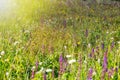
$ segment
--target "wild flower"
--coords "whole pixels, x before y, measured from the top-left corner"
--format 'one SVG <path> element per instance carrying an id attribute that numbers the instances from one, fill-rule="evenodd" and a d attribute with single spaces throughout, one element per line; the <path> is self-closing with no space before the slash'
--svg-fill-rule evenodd
<path id="1" fill-rule="evenodd" d="M 10 59 L 5 59 L 5 62 L 8 62 L 9 60 Z"/>
<path id="2" fill-rule="evenodd" d="M 84 63 L 87 64 L 87 62 L 88 61 L 84 60 Z"/>
<path id="3" fill-rule="evenodd" d="M 64 59 L 64 63 L 63 68 L 64 66 L 63 72 L 65 72 L 67 68 L 68 64 L 67 59 Z"/>
<path id="4" fill-rule="evenodd" d="M 0 55 L 1 53 L 2 57 L 5 53 L 5 51 L 1 51 Z"/>
<path id="5" fill-rule="evenodd" d="M 102 43 L 101 46 L 102 49 L 104 49 L 104 43 Z"/>
<path id="6" fill-rule="evenodd" d="M 32 70 L 31 78 L 33 79 L 35 75 L 35 70 Z"/>
<path id="7" fill-rule="evenodd" d="M 68 63 L 71 64 L 76 62 L 76 60 L 74 59 L 70 60 L 69 59 Z"/>
<path id="8" fill-rule="evenodd" d="M 9 72 L 6 72 L 6 76 L 9 76 Z"/>
<path id="9" fill-rule="evenodd" d="M 109 39 L 114 40 L 114 38 L 112 37 Z"/>
<path id="10" fill-rule="evenodd" d="M 60 68 L 59 74 L 62 74 L 63 72 L 63 62 L 64 60 L 62 54 L 61 54 L 59 58 L 59 62 Z"/>
<path id="11" fill-rule="evenodd" d="M 105 32 L 108 34 L 109 32 L 110 31 Z"/>
<path id="12" fill-rule="evenodd" d="M 90 42 L 88 45 L 88 48 L 92 47 L 91 46 Z"/>
<path id="13" fill-rule="evenodd" d="M 31 70 L 35 70 L 35 66 L 34 65 L 31 69 Z"/>
<path id="14" fill-rule="evenodd" d="M 97 75 L 96 74 L 95 70 L 94 72 L 93 70 L 93 76 Z"/>
<path id="15" fill-rule="evenodd" d="M 107 72 L 107 63 L 108 65 L 107 58 L 107 50 L 104 54 L 103 61 L 103 66 L 102 73 L 101 80 L 104 80 L 106 72 Z"/>
<path id="16" fill-rule="evenodd" d="M 30 33 L 30 31 L 29 30 L 25 30 L 24 34 L 25 33 Z"/>
<path id="17" fill-rule="evenodd" d="M 89 55 L 90 58 L 93 58 L 94 57 L 94 53 L 95 51 L 93 47 L 92 50 L 90 54 Z"/>
<path id="18" fill-rule="evenodd" d="M 42 73 L 44 70 L 44 68 L 42 66 L 40 70 Z"/>
<path id="19" fill-rule="evenodd" d="M 103 64 L 103 70 L 104 68 L 106 72 L 107 70 L 107 62 L 108 64 L 107 59 L 107 52 L 104 53 Z"/>
<path id="20" fill-rule="evenodd" d="M 100 64 L 100 59 L 98 59 L 98 63 Z"/>
<path id="21" fill-rule="evenodd" d="M 39 65 L 42 65 L 42 62 L 39 62 Z"/>
<path id="22" fill-rule="evenodd" d="M 116 42 L 119 44 L 120 44 L 120 41 Z"/>
<path id="23" fill-rule="evenodd" d="M 43 66 L 39 71 L 36 72 L 36 74 L 42 73 L 44 70 Z"/>
<path id="24" fill-rule="evenodd" d="M 95 52 L 94 48 L 92 48 L 92 57 L 94 57 L 94 52 Z"/>
<path id="25" fill-rule="evenodd" d="M 64 46 L 64 49 L 67 49 L 67 46 Z"/>
<path id="26" fill-rule="evenodd" d="M 90 68 L 88 73 L 87 80 L 92 80 L 93 70 L 94 69 Z"/>
<path id="27" fill-rule="evenodd" d="M 14 44 L 15 47 L 18 43 L 19 45 L 19 41 L 15 41 Z"/>
<path id="28" fill-rule="evenodd" d="M 72 57 L 72 55 L 66 55 L 67 59 L 68 58 Z"/>
<path id="29" fill-rule="evenodd" d="M 52 72 L 52 69 L 46 69 L 46 72 Z"/>
<path id="30" fill-rule="evenodd" d="M 32 70 L 31 77 L 33 79 L 35 74 L 35 70 L 36 66 L 33 66 L 31 70 Z"/>
<path id="31" fill-rule="evenodd" d="M 114 69 L 112 68 L 108 70 L 108 79 L 112 78 L 112 77 L 114 73 Z"/>

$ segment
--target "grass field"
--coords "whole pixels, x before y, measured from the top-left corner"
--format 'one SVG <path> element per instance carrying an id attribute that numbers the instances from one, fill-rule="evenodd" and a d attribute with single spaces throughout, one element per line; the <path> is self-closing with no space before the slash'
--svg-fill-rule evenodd
<path id="1" fill-rule="evenodd" d="M 80 3 L 78 0 L 71 2 L 64 0 L 59 1 L 57 0 L 31 0 L 19 1 L 11 0 L 16 3 L 16 7 L 11 9 L 11 12 L 3 15 L 3 11 L 0 15 L 0 80 L 120 80 L 120 14 L 119 7 L 115 5 L 105 4 L 107 5 L 101 4 L 94 4 Z"/>

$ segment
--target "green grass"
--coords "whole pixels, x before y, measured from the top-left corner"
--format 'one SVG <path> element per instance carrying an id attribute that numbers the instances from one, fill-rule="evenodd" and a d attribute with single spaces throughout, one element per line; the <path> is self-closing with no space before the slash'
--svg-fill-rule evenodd
<path id="1" fill-rule="evenodd" d="M 0 20 L 0 53 L 0 80 L 44 80 L 44 74 L 45 72 L 48 80 L 82 80 L 86 80 L 89 75 L 89 69 L 92 68 L 93 70 L 92 76 L 91 76 L 93 80 L 101 80 L 102 74 L 106 73 L 103 80 L 108 80 L 109 76 L 108 73 L 112 72 L 110 80 L 119 80 L 120 78 L 120 49 L 120 23 L 119 8 L 115 6 L 103 5 L 92 5 L 88 7 L 77 4 L 79 2 L 69 3 L 65 4 L 64 1 L 58 1 L 54 0 L 52 3 L 48 2 L 45 4 L 46 0 L 38 1 L 39 0 L 31 1 L 25 0 L 25 3 L 17 1 L 22 7 L 20 10 L 16 11 L 16 17 L 11 20 L 9 18 L 4 20 Z M 108 62 L 107 67 L 108 71 L 103 73 L 103 59 L 105 51 L 107 51 L 107 60 Z M 59 59 L 61 54 L 64 60 L 61 65 L 60 64 Z M 60 66 L 66 69 L 60 73 Z M 77 60 L 71 64 L 68 62 L 71 60 Z M 52 72 L 46 72 L 47 69 L 52 69 Z M 72 57 L 68 58 L 65 56 L 69 55 Z M 102 44 L 104 44 L 104 49 L 102 49 Z M 114 70 L 118 67 L 118 71 Z M 113 47 L 111 47 L 113 42 L 114 42 Z M 96 51 L 92 52 L 93 48 Z M 112 71 L 113 67 L 114 71 Z M 31 4 L 31 6 L 28 5 Z M 45 6 L 45 8 L 42 7 Z M 34 75 L 33 74 L 34 71 Z"/>

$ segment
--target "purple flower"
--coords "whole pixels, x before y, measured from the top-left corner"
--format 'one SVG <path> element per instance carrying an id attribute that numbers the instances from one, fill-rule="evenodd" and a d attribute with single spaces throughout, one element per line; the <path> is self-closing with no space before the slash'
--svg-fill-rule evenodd
<path id="1" fill-rule="evenodd" d="M 93 69 L 91 68 L 90 67 L 88 75 L 87 80 L 92 80 Z"/>
<path id="2" fill-rule="evenodd" d="M 105 75 L 107 71 L 107 63 L 108 65 L 107 58 L 107 50 L 104 54 L 103 61 L 103 67 L 101 80 L 104 80 Z"/>
<path id="3" fill-rule="evenodd" d="M 90 58 L 93 58 L 94 56 L 94 51 L 95 53 L 94 48 L 92 48 L 92 51 L 89 55 Z"/>
<path id="4" fill-rule="evenodd" d="M 103 69 L 107 69 L 107 52 L 104 53 L 103 64 Z"/>
<path id="5" fill-rule="evenodd" d="M 114 69 L 112 68 L 108 70 L 108 77 L 110 80 L 111 77 L 114 73 Z"/>
<path id="6" fill-rule="evenodd" d="M 35 71 L 33 69 L 32 72 L 31 78 L 33 79 L 35 75 Z"/>
<path id="7" fill-rule="evenodd" d="M 94 48 L 92 48 L 92 56 L 94 56 Z"/>
<path id="8" fill-rule="evenodd" d="M 104 49 L 104 43 L 102 43 L 101 46 L 102 49 Z"/>
<path id="9" fill-rule="evenodd" d="M 62 53 L 59 58 L 59 63 L 62 62 L 63 62 L 63 58 Z"/>
<path id="10" fill-rule="evenodd" d="M 64 61 L 62 54 L 61 54 L 59 58 L 59 62 L 60 68 L 59 74 L 62 74 L 63 72 L 63 59 Z"/>

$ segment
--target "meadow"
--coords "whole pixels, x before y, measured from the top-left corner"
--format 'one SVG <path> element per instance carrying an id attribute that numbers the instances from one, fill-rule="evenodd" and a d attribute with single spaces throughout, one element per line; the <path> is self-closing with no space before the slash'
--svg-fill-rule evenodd
<path id="1" fill-rule="evenodd" d="M 50 0 L 29 0 L 19 1 L 13 0 L 16 4 L 14 8 L 10 9 L 11 12 L 7 13 L 3 15 L 4 12 L 0 13 L 0 80 L 120 80 L 120 6 L 116 5 L 108 4 L 99 4 L 97 3 L 93 4 L 84 2 L 80 2 L 80 0 Z"/>

